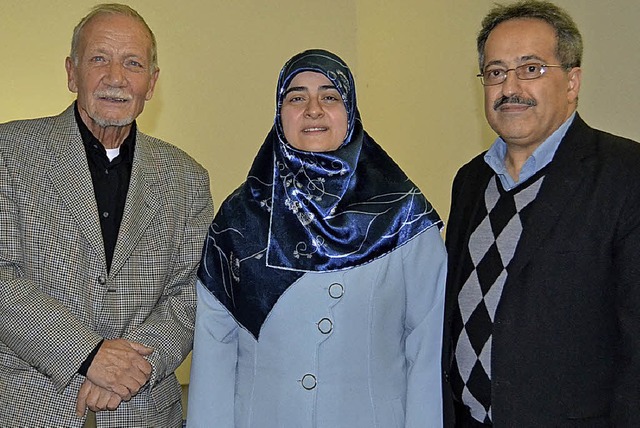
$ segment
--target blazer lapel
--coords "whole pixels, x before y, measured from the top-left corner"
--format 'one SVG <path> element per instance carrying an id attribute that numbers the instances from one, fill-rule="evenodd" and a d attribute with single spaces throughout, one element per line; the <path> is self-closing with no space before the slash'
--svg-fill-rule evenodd
<path id="1" fill-rule="evenodd" d="M 150 225 L 160 205 L 160 199 L 155 186 L 157 174 L 158 162 L 154 157 L 149 142 L 144 134 L 138 132 L 136 136 L 136 143 L 129 187 L 122 220 L 111 266 L 111 275 L 117 274 L 131 254 L 137 243 Z"/>
<path id="2" fill-rule="evenodd" d="M 49 144 L 54 155 L 52 159 L 52 166 L 48 173 L 52 183 L 71 214 L 77 223 L 79 228 L 96 253 L 101 259 L 104 266 L 106 266 L 106 261 L 97 205 L 93 189 L 93 185 L 82 140 L 74 116 L 74 109 L 71 105 L 67 110 L 57 117 L 50 140 L 45 144 Z"/>
<path id="3" fill-rule="evenodd" d="M 577 114 L 573 122 L 557 151 L 545 177 L 542 186 L 531 211 L 529 224 L 524 225 L 523 232 L 514 257 L 508 270 L 510 280 L 516 278 L 534 254 L 545 246 L 546 242 L 565 209 L 571 202 L 582 181 L 589 177 L 594 166 L 588 160 L 595 150 L 590 137 L 590 129 Z"/>

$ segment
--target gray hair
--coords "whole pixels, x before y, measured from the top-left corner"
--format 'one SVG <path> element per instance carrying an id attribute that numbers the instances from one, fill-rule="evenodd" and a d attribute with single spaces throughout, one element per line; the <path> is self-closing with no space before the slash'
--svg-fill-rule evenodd
<path id="1" fill-rule="evenodd" d="M 482 27 L 477 37 L 477 46 L 480 70 L 482 73 L 485 57 L 484 49 L 487 39 L 492 30 L 499 24 L 505 21 L 513 19 L 537 19 L 545 21 L 556 30 L 556 55 L 562 65 L 567 69 L 580 66 L 582 60 L 583 44 L 581 35 L 575 23 L 569 14 L 563 9 L 550 2 L 535 0 L 525 0 L 508 5 L 496 5 L 485 17 L 482 21 Z"/>
<path id="2" fill-rule="evenodd" d="M 78 64 L 78 48 L 84 27 L 93 19 L 99 16 L 108 15 L 120 15 L 130 17 L 142 24 L 147 31 L 151 40 L 151 56 L 150 73 L 153 73 L 157 68 L 157 44 L 155 36 L 153 32 L 139 13 L 130 7 L 126 5 L 115 3 L 106 3 L 97 5 L 78 23 L 74 29 L 72 38 L 70 56 L 76 65 Z"/>

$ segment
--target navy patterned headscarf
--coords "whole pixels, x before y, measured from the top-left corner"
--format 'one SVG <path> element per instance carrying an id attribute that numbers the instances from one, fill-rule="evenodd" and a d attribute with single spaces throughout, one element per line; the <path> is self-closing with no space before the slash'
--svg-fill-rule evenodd
<path id="1" fill-rule="evenodd" d="M 200 280 L 227 308 L 239 323 L 257 338 L 264 320 L 283 292 L 306 272 L 325 272 L 353 268 L 385 255 L 434 225 L 441 226 L 442 222 L 433 208 L 420 191 L 379 145 L 363 130 L 357 108 L 353 76 L 344 62 L 334 54 L 323 50 L 308 50 L 293 57 L 283 67 L 278 80 L 275 121 L 256 157 L 245 182 L 223 202 L 209 230 L 198 275 Z M 280 111 L 286 90 L 294 76 L 305 71 L 318 72 L 327 77 L 338 90 L 346 107 L 348 119 L 347 137 L 339 148 L 329 152 L 309 152 L 296 149 L 287 143 L 282 127 Z"/>
<path id="2" fill-rule="evenodd" d="M 285 95 L 291 81 L 297 74 L 307 71 L 317 72 L 326 76 L 336 88 L 341 96 L 347 112 L 348 120 L 348 128 L 345 143 L 351 139 L 356 121 L 360 119 L 356 104 L 356 96 L 355 85 L 352 74 L 345 63 L 338 56 L 323 50 L 308 50 L 295 56 L 288 61 L 280 72 L 277 87 L 275 121 L 276 130 L 280 141 L 286 141 L 281 120 L 281 110 Z"/>

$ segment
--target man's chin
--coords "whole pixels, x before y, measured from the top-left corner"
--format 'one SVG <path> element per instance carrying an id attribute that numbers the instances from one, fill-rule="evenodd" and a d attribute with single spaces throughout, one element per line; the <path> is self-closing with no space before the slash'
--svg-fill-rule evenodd
<path id="1" fill-rule="evenodd" d="M 118 118 L 112 118 L 92 117 L 93 122 L 100 127 L 104 128 L 109 127 L 122 127 L 130 125 L 134 121 L 134 117 L 129 117 L 117 119 Z"/>

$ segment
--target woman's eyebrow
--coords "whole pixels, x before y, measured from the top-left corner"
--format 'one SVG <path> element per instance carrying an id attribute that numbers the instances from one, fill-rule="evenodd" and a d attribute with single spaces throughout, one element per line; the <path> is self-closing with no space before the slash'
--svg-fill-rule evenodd
<path id="1" fill-rule="evenodd" d="M 293 92 L 303 92 L 308 91 L 308 88 L 304 86 L 297 86 L 295 87 L 291 87 L 287 89 L 283 95 L 286 96 L 288 93 Z M 337 87 L 334 85 L 322 85 L 317 88 L 320 90 L 336 90 L 337 92 Z"/>
<path id="2" fill-rule="evenodd" d="M 308 88 L 303 86 L 298 86 L 294 87 L 291 87 L 286 90 L 284 94 L 286 96 L 288 93 L 296 91 L 295 92 L 309 91 L 308 90 Z"/>

